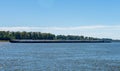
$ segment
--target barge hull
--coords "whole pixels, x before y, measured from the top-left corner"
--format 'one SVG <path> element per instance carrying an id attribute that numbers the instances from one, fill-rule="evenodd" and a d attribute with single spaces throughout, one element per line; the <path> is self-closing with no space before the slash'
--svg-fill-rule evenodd
<path id="1" fill-rule="evenodd" d="M 111 43 L 111 41 L 97 40 L 10 40 L 11 43 Z"/>

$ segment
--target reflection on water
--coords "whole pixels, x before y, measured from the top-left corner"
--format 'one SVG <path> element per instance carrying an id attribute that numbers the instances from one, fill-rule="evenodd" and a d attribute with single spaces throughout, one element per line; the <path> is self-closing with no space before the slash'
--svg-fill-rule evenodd
<path id="1" fill-rule="evenodd" d="M 84 43 L 71 43 L 73 44 L 66 43 L 52 43 L 48 44 L 40 43 L 35 43 L 31 44 L 27 43 L 26 44 L 22 43 L 14 43 L 0 42 L 0 71 L 120 71 L 120 43 L 90 43 L 92 44 Z"/>

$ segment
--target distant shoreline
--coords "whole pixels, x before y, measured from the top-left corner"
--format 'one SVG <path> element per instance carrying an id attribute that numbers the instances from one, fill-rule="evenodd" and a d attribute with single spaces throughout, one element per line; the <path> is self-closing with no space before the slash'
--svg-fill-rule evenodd
<path id="1" fill-rule="evenodd" d="M 0 42 L 9 42 L 9 40 L 0 40 Z"/>
<path id="2" fill-rule="evenodd" d="M 0 42 L 10 42 L 10 40 L 0 40 Z M 120 42 L 120 40 L 111 40 L 111 42 Z M 49 42 L 53 41 L 56 42 L 54 41 L 58 41 L 60 40 L 52 40 Z M 45 41 L 49 41 L 47 40 L 41 40 L 42 42 Z M 60 41 L 65 41 L 66 40 L 62 40 Z M 18 41 L 20 41 L 19 39 Z M 68 41 L 67 39 L 66 41 Z M 79 41 L 78 39 L 77 41 Z M 22 41 L 23 41 L 23 40 L 22 39 Z M 29 40 L 28 39 L 28 41 L 29 41 Z M 89 41 L 90 41 L 90 40 L 89 39 Z"/>

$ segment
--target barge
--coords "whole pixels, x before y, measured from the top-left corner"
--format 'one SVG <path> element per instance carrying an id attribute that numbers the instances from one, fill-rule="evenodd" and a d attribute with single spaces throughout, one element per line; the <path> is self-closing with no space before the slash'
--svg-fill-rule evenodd
<path id="1" fill-rule="evenodd" d="M 111 43 L 111 41 L 109 40 L 10 40 L 11 43 Z"/>

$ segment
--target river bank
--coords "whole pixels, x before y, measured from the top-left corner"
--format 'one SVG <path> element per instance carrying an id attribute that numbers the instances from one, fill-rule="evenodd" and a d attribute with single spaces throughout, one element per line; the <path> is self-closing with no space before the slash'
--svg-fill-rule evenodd
<path id="1" fill-rule="evenodd" d="M 9 40 L 0 40 L 0 42 L 9 42 Z"/>

